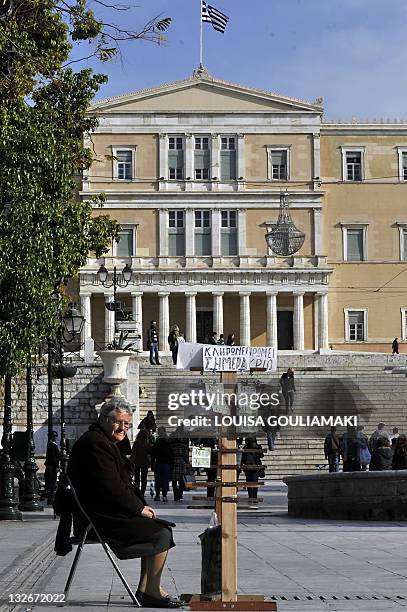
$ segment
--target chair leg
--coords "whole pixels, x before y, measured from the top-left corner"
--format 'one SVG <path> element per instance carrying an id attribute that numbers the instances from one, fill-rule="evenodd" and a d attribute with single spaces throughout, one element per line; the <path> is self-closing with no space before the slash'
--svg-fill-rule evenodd
<path id="1" fill-rule="evenodd" d="M 113 566 L 116 572 L 133 602 L 137 607 L 141 607 L 141 605 L 122 573 L 120 569 L 113 558 L 108 548 L 105 543 L 101 541 L 102 546 Z"/>
<path id="2" fill-rule="evenodd" d="M 77 549 L 69 574 L 66 584 L 64 589 L 65 601 L 67 601 L 71 584 L 77 567 L 82 550 L 88 534 L 90 530 L 90 524 L 86 529 L 84 533 L 83 537 Z"/>

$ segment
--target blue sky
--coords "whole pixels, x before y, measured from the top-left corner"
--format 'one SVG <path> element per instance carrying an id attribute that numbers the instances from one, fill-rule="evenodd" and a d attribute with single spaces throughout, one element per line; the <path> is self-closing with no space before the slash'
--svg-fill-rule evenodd
<path id="1" fill-rule="evenodd" d="M 211 74 L 218 78 L 307 100 L 323 96 L 326 115 L 329 119 L 407 117 L 406 93 L 407 51 L 407 0 L 212 0 L 208 1 L 231 17 L 224 35 L 218 33 L 208 24 L 204 24 L 204 63 Z M 172 17 L 173 23 L 167 34 L 167 42 L 160 46 L 146 42 L 123 43 L 121 57 L 108 64 L 91 63 L 92 67 L 109 75 L 109 81 L 97 97 L 104 98 L 158 85 L 190 76 L 199 62 L 200 0 L 135 0 L 138 6 L 126 12 L 104 11 L 104 19 L 136 30 L 150 18 L 158 15 Z M 124 4 L 130 4 L 134 0 L 119 0 Z"/>

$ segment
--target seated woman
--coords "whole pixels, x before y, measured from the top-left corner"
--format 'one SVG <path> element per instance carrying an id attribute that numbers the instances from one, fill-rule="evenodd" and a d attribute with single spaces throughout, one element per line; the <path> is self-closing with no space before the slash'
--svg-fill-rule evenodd
<path id="1" fill-rule="evenodd" d="M 119 398 L 107 402 L 102 406 L 98 422 L 90 427 L 73 446 L 68 465 L 68 475 L 85 510 L 90 516 L 96 528 L 119 559 L 141 558 L 141 575 L 136 595 L 143 607 L 179 608 L 182 604 L 166 595 L 161 589 L 160 582 L 168 551 L 174 545 L 171 528 L 156 520 L 155 510 L 148 506 L 139 490 L 132 485 L 129 468 L 121 456 L 116 444 L 122 440 L 131 426 L 131 413 L 127 403 Z"/>

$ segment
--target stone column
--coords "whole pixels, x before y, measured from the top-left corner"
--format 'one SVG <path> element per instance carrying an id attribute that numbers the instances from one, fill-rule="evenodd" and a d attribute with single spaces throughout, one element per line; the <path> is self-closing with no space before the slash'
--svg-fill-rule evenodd
<path id="1" fill-rule="evenodd" d="M 159 336 L 159 350 L 163 352 L 164 351 L 169 351 L 168 339 L 169 331 L 169 292 L 158 292 L 159 300 L 159 330 L 158 328 Z"/>
<path id="2" fill-rule="evenodd" d="M 196 292 L 185 292 L 186 300 L 186 342 L 196 342 L 197 338 L 196 329 Z"/>
<path id="3" fill-rule="evenodd" d="M 220 139 L 219 134 L 213 133 L 211 139 L 211 177 L 214 181 L 215 179 L 220 180 L 221 178 L 220 155 Z"/>
<path id="4" fill-rule="evenodd" d="M 141 340 L 140 339 L 141 350 L 143 350 L 143 327 L 142 304 L 142 300 L 143 292 L 131 292 L 132 302 L 132 316 L 134 321 L 138 322 L 139 329 Z"/>
<path id="5" fill-rule="evenodd" d="M 237 178 L 239 181 L 240 177 L 245 178 L 245 158 L 244 141 L 244 137 L 245 137 L 244 133 L 239 133 L 237 143 Z"/>
<path id="6" fill-rule="evenodd" d="M 320 335 L 319 330 L 319 296 L 316 292 L 313 297 L 313 311 L 314 333 L 314 350 L 318 350 L 319 348 L 319 339 Z"/>
<path id="7" fill-rule="evenodd" d="M 220 334 L 223 334 L 223 298 L 224 292 L 212 292 L 213 300 L 213 330 L 217 333 L 219 338 Z"/>
<path id="8" fill-rule="evenodd" d="M 192 134 L 186 134 L 185 137 L 185 179 L 194 180 L 194 139 Z"/>
<path id="9" fill-rule="evenodd" d="M 105 344 L 109 344 L 109 343 L 113 342 L 114 338 L 115 328 L 115 312 L 110 310 L 105 307 Z M 109 295 L 105 294 L 104 296 L 105 300 L 105 303 L 113 302 L 113 295 Z"/>
<path id="10" fill-rule="evenodd" d="M 239 292 L 240 300 L 240 344 L 244 346 L 250 346 L 251 340 L 250 312 L 250 292 Z"/>
<path id="11" fill-rule="evenodd" d="M 185 254 L 187 258 L 194 256 L 194 231 L 195 227 L 194 218 L 194 210 L 191 208 L 187 208 L 185 214 Z"/>
<path id="12" fill-rule="evenodd" d="M 268 292 L 267 294 L 267 346 L 278 348 L 277 323 L 277 293 Z"/>
<path id="13" fill-rule="evenodd" d="M 246 255 L 246 209 L 238 209 L 237 214 L 237 219 L 238 219 L 237 223 L 238 227 L 237 226 L 238 238 L 238 255 L 241 257 Z"/>
<path id="14" fill-rule="evenodd" d="M 328 294 L 326 293 L 319 294 L 318 313 L 318 321 L 319 349 L 329 349 L 328 326 Z"/>
<path id="15" fill-rule="evenodd" d="M 303 301 L 304 293 L 295 293 L 294 296 L 294 350 L 304 350 L 304 306 Z"/>
<path id="16" fill-rule="evenodd" d="M 80 292 L 80 302 L 81 312 L 84 318 L 84 325 L 83 325 L 81 342 L 84 343 L 87 339 L 91 338 L 91 293 L 84 293 Z"/>
<path id="17" fill-rule="evenodd" d="M 220 209 L 213 209 L 211 217 L 211 230 L 212 252 L 212 257 L 220 257 L 221 253 L 221 216 Z"/>
<path id="18" fill-rule="evenodd" d="M 159 137 L 159 177 L 165 180 L 169 179 L 168 178 L 168 134 L 162 133 Z"/>
<path id="19" fill-rule="evenodd" d="M 314 255 L 323 255 L 323 248 L 322 225 L 322 209 L 316 208 L 313 211 L 314 236 Z"/>
<path id="20" fill-rule="evenodd" d="M 159 209 L 159 240 L 158 253 L 160 257 L 167 257 L 168 255 L 168 209 Z"/>

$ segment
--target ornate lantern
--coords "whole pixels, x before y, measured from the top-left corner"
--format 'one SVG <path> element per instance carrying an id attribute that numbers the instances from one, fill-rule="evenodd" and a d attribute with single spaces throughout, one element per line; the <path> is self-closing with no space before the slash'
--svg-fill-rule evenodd
<path id="1" fill-rule="evenodd" d="M 279 216 L 276 224 L 272 230 L 266 234 L 265 238 L 268 246 L 274 254 L 282 256 L 292 255 L 300 250 L 305 240 L 305 234 L 297 229 L 291 217 L 289 209 L 289 194 L 286 192 L 280 194 L 280 207 Z"/>

